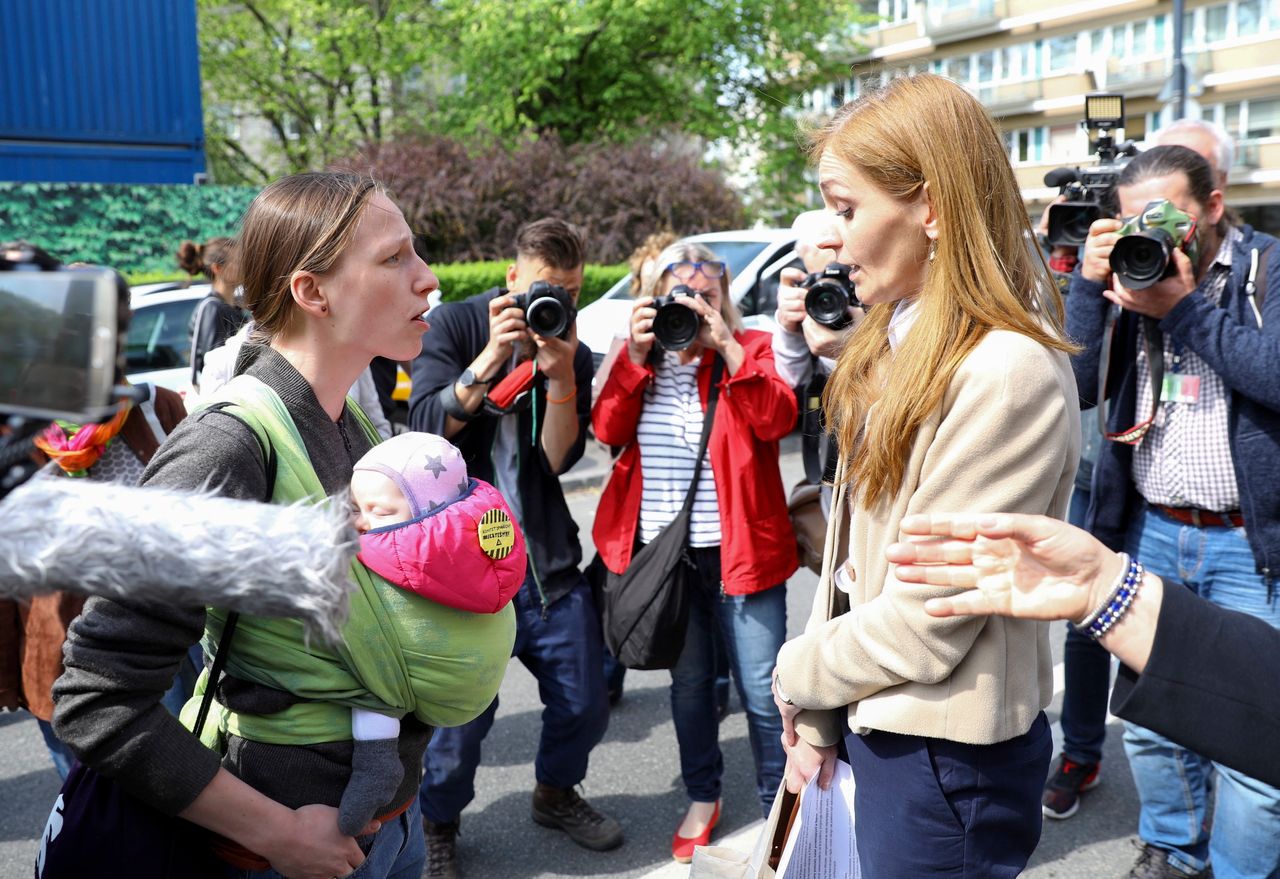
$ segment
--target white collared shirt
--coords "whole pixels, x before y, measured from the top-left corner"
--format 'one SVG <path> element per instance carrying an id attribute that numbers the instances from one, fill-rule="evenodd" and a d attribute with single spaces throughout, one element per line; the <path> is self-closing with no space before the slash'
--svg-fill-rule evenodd
<path id="1" fill-rule="evenodd" d="M 891 350 L 896 351 L 913 325 L 918 315 L 917 298 L 909 298 L 898 301 L 887 331 Z"/>

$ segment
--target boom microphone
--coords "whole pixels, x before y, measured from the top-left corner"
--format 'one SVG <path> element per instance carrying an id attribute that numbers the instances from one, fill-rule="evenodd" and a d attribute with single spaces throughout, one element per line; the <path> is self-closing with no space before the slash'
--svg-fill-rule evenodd
<path id="1" fill-rule="evenodd" d="M 309 633 L 337 643 L 348 612 L 347 597 L 353 586 L 347 572 L 359 545 L 345 503 L 275 505 L 151 487 L 142 488 L 67 478 L 38 477 L 13 491 L 0 505 L 0 598 L 22 598 L 53 591 L 176 604 L 214 606 L 253 615 L 300 618 Z"/>

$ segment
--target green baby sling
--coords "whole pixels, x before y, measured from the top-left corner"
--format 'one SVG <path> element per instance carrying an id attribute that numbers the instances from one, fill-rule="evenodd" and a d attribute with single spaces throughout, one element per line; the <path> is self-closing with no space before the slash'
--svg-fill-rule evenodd
<path id="1" fill-rule="evenodd" d="M 509 660 L 515 636 L 515 612 L 510 604 L 495 614 L 472 613 L 442 605 L 395 586 L 352 559 L 349 615 L 339 644 L 308 642 L 300 620 L 241 615 L 226 662 L 226 672 L 237 678 L 288 692 L 302 700 L 270 716 L 238 713 L 214 702 L 201 740 L 218 750 L 227 734 L 270 744 L 303 745 L 352 740 L 350 708 L 362 708 L 399 719 L 409 714 L 434 727 L 459 726 L 477 717 L 495 698 Z M 323 502 L 326 496 L 287 409 L 275 391 L 253 376 L 239 375 L 199 408 L 217 404 L 246 423 L 277 460 L 272 503 Z M 228 614 L 210 607 L 202 644 L 207 654 L 215 650 Z M 183 710 L 183 721 L 190 729 L 207 681 L 207 670 L 197 683 L 196 694 Z M 379 440 L 377 431 L 350 397 L 347 404 L 375 445 Z"/>

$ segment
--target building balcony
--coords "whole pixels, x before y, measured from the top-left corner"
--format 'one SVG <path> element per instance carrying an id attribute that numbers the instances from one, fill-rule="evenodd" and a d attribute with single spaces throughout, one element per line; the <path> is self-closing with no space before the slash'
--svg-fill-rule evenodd
<path id="1" fill-rule="evenodd" d="M 1153 96 L 1160 93 L 1172 77 L 1172 62 L 1170 57 L 1160 56 L 1134 59 L 1108 57 L 1104 66 L 1098 65 L 1103 72 L 1098 88 L 1106 91 L 1122 93 L 1128 99 Z M 1205 53 L 1186 53 L 1183 58 L 1189 79 L 1193 84 L 1211 70 L 1211 58 Z"/>
<path id="2" fill-rule="evenodd" d="M 1095 75 L 1090 71 L 1081 70 L 1049 75 L 1042 78 L 995 84 L 978 88 L 973 92 L 993 116 L 1004 117 L 1035 112 L 1040 101 L 1059 101 L 1079 95 L 1083 107 L 1083 95 L 1097 90 Z"/>
<path id="3" fill-rule="evenodd" d="M 953 4 L 945 2 L 924 2 L 923 7 L 923 28 L 926 35 L 936 41 L 971 37 L 996 30 L 998 22 L 1008 15 L 1008 0 L 974 0 L 962 8 L 954 8 Z"/>
<path id="4" fill-rule="evenodd" d="M 1224 45 L 1202 53 L 1203 67 L 1196 75 L 1203 78 L 1204 85 L 1209 87 L 1254 88 L 1268 84 L 1274 85 L 1277 79 L 1274 74 L 1276 60 L 1280 55 L 1280 34 L 1272 38 L 1246 42 L 1239 45 Z"/>

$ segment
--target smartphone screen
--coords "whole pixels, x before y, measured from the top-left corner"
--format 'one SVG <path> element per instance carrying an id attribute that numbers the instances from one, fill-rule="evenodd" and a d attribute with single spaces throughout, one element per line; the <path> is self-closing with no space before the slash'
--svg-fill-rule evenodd
<path id="1" fill-rule="evenodd" d="M 64 418 L 79 422 L 95 420 L 114 410 L 111 394 L 115 369 L 117 326 L 117 294 L 113 275 L 105 270 L 81 269 L 53 272 L 25 271 L 0 271 L 0 411 L 38 418 Z"/>

